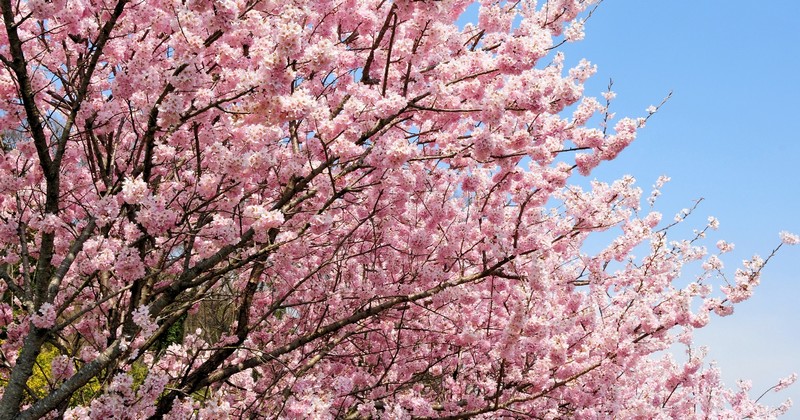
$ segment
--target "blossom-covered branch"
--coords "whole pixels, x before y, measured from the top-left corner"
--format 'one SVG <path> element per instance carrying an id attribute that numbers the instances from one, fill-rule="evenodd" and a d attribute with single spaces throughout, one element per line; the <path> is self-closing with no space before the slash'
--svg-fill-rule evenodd
<path id="1" fill-rule="evenodd" d="M 583 91 L 596 68 L 585 59 L 568 69 L 559 45 L 580 40 L 596 0 L 482 1 L 477 22 L 455 25 L 470 0 L 416 1 L 88 1 L 0 0 L 4 22 L 0 40 L 0 371 L 0 418 L 206 418 L 266 416 L 280 418 L 545 418 L 571 416 L 644 417 L 734 414 L 777 415 L 787 407 L 768 408 L 721 385 L 718 375 L 690 345 L 692 332 L 751 296 L 766 261 L 754 256 L 727 281 L 721 256 L 733 246 L 721 240 L 712 256 L 702 244 L 715 219 L 688 241 L 671 237 L 695 207 L 666 224 L 653 208 L 667 177 L 659 179 L 643 211 L 642 194 L 632 177 L 580 186 L 572 180 L 619 156 L 659 107 L 650 107 L 641 118 L 614 118 L 611 86 L 601 101 Z M 685 363 L 660 354 L 678 344 L 690 351 Z M 599 231 L 614 237 L 597 251 L 586 244 Z M 691 263 L 702 273 L 686 286 L 677 280 Z M 795 234 L 782 233 L 782 244 L 799 243 Z"/>

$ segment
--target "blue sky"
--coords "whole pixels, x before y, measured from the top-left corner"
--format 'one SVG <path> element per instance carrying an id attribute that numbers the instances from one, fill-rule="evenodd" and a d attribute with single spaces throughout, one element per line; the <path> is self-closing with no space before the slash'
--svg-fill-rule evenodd
<path id="1" fill-rule="evenodd" d="M 655 207 L 668 219 L 700 198 L 705 199 L 689 221 L 701 228 L 708 216 L 717 216 L 722 226 L 709 237 L 736 243 L 736 250 L 723 260 L 731 273 L 742 260 L 756 253 L 764 257 L 779 243 L 778 231 L 800 232 L 800 185 L 797 174 L 800 151 L 800 135 L 795 127 L 800 96 L 800 26 L 795 22 L 800 14 L 800 1 L 780 0 L 762 3 L 735 0 L 605 0 L 586 24 L 586 40 L 562 47 L 570 64 L 584 57 L 598 65 L 598 72 L 588 84 L 586 94 L 599 97 L 612 77 L 617 97 L 612 106 L 619 116 L 644 116 L 646 107 L 657 104 L 672 90 L 674 96 L 648 123 L 637 139 L 617 160 L 602 165 L 590 176 L 608 182 L 630 173 L 647 192 L 660 174 L 672 177 Z M 800 370 L 800 246 L 784 247 L 763 271 L 762 283 L 751 300 L 737 306 L 735 313 L 727 318 L 714 317 L 710 326 L 696 333 L 696 344 L 710 346 L 709 360 L 716 360 L 729 387 L 742 377 L 754 381 L 751 396 L 757 397 L 779 378 Z M 762 400 L 776 406 L 789 396 L 796 404 L 787 417 L 800 419 L 800 383 L 786 391 L 766 395 Z M 474 20 L 474 7 L 462 18 Z"/>

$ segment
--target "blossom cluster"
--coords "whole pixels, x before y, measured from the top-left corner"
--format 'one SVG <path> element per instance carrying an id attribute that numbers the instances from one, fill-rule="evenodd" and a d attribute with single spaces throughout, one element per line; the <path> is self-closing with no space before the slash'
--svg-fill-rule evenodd
<path id="1" fill-rule="evenodd" d="M 0 290 L 1 418 L 383 418 L 448 417 L 624 418 L 767 417 L 783 413 L 788 406 L 769 408 L 751 399 L 748 383 L 729 390 L 692 343 L 692 333 L 752 296 L 767 261 L 754 256 L 726 278 L 733 244 L 710 238 L 720 223 L 711 217 L 689 238 L 678 237 L 675 226 L 692 223 L 693 207 L 667 221 L 654 207 L 669 178 L 659 177 L 648 196 L 630 175 L 611 182 L 576 180 L 623 153 L 658 108 L 650 107 L 642 117 L 616 118 L 611 106 L 617 95 L 611 89 L 593 98 L 584 85 L 598 70 L 590 61 L 568 59 L 558 46 L 583 39 L 596 0 L 481 1 L 476 22 L 458 24 L 472 0 L 169 1 L 1 0 L 7 25 L 0 37 L 0 131 Z M 781 244 L 800 244 L 798 235 L 781 232 Z M 776 383 L 777 391 L 796 380 L 792 375 Z M 669 356 L 675 348 L 688 352 L 683 359 Z"/>

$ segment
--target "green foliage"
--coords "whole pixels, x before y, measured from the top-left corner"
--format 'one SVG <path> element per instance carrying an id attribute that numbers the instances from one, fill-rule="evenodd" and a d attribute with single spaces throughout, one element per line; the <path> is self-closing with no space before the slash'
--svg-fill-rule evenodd
<path id="1" fill-rule="evenodd" d="M 54 384 L 52 380 L 51 365 L 53 359 L 59 355 L 57 349 L 51 346 L 44 346 L 35 363 L 33 374 L 29 379 L 27 383 L 29 389 L 35 398 L 40 398 L 45 396 L 51 389 Z"/>
<path id="2" fill-rule="evenodd" d="M 148 367 L 144 363 L 140 362 L 134 362 L 130 367 L 128 373 L 133 379 L 133 389 L 138 390 L 139 386 L 143 383 L 149 372 Z"/>
<path id="3" fill-rule="evenodd" d="M 30 404 L 50 393 L 60 383 L 54 380 L 52 372 L 52 361 L 61 354 L 56 347 L 51 345 L 45 345 L 37 358 L 32 375 L 27 382 L 28 394 L 24 401 L 25 404 Z M 90 382 L 75 392 L 69 402 L 69 407 L 87 405 L 102 392 L 103 386 L 97 378 L 93 378 Z M 133 378 L 133 389 L 136 390 L 143 383 L 149 372 L 148 366 L 141 362 L 134 362 L 127 373 Z M 8 381 L 0 379 L 0 387 L 4 387 Z M 75 365 L 76 370 L 80 368 L 80 364 Z"/>
<path id="4" fill-rule="evenodd" d="M 173 344 L 182 344 L 185 334 L 185 326 L 188 315 L 185 312 L 180 318 L 167 329 L 166 333 L 159 338 L 156 344 L 156 348 L 159 352 L 164 350 Z"/>
<path id="5" fill-rule="evenodd" d="M 60 353 L 57 348 L 51 345 L 45 345 L 42 351 L 37 358 L 34 368 L 33 374 L 29 379 L 27 384 L 31 395 L 28 396 L 27 401 L 30 404 L 35 399 L 42 398 L 52 391 L 58 383 L 53 378 L 51 366 L 53 361 Z M 102 385 L 97 378 L 93 378 L 91 381 L 74 393 L 69 403 L 69 406 L 86 405 L 101 392 Z M 81 365 L 75 365 L 76 369 Z"/>

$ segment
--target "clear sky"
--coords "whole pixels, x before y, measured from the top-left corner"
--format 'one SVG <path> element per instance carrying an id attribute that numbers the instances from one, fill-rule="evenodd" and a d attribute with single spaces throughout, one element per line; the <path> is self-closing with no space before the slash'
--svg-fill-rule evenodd
<path id="1" fill-rule="evenodd" d="M 598 74 L 589 82 L 586 93 L 598 97 L 612 77 L 617 97 L 612 106 L 619 116 L 644 116 L 646 107 L 657 104 L 672 90 L 673 98 L 648 123 L 637 139 L 617 160 L 602 165 L 590 176 L 608 182 L 629 173 L 647 193 L 660 174 L 671 176 L 656 207 L 668 219 L 700 197 L 705 199 L 688 223 L 702 227 L 708 215 L 718 217 L 721 227 L 709 237 L 735 243 L 737 249 L 723 260 L 731 273 L 742 260 L 756 253 L 765 258 L 779 242 L 778 232 L 785 230 L 800 234 L 800 135 L 797 130 L 800 90 L 800 0 L 779 0 L 761 3 L 741 0 L 605 0 L 587 23 L 585 40 L 562 48 L 571 64 L 583 57 L 598 65 Z M 752 397 L 756 397 L 780 379 L 800 369 L 800 246 L 784 247 L 763 271 L 762 282 L 752 299 L 736 307 L 735 314 L 726 318 L 713 317 L 710 326 L 696 333 L 696 343 L 710 346 L 709 360 L 716 360 L 729 387 L 739 378 L 753 380 Z M 800 382 L 790 389 L 765 396 L 762 400 L 775 406 L 790 396 L 796 405 L 786 418 L 800 419 Z M 476 8 L 471 8 L 463 18 L 474 20 Z"/>

